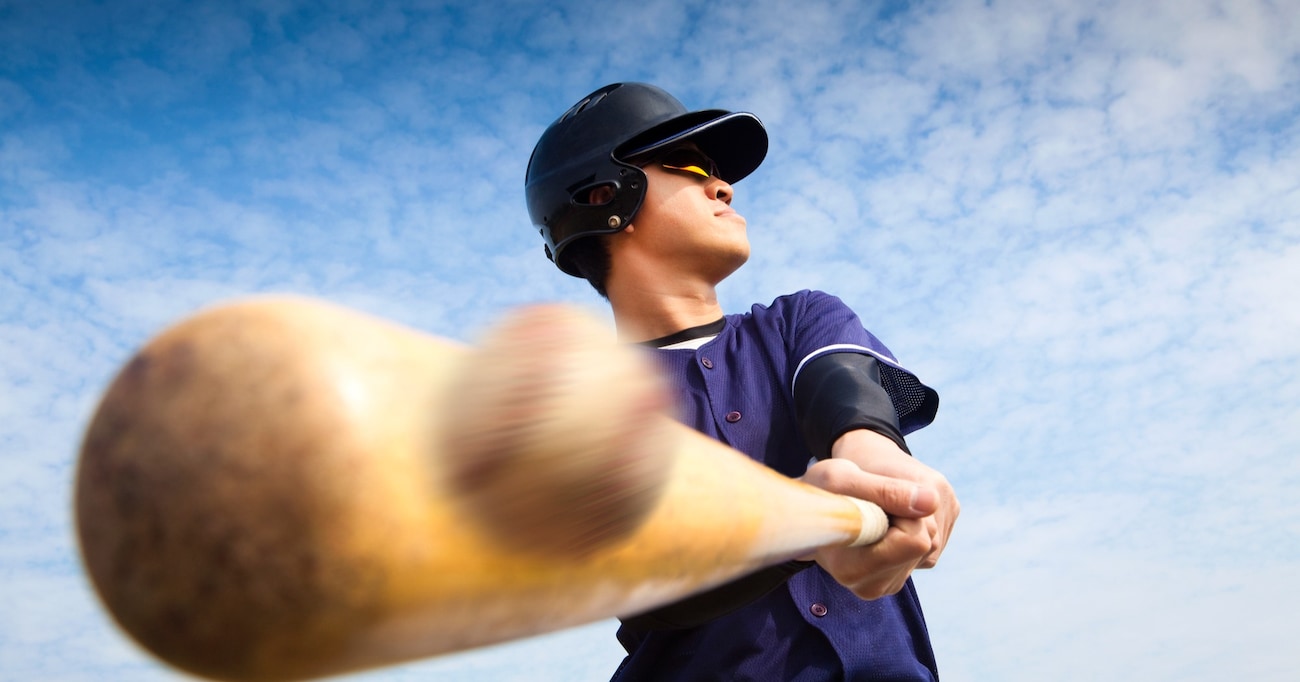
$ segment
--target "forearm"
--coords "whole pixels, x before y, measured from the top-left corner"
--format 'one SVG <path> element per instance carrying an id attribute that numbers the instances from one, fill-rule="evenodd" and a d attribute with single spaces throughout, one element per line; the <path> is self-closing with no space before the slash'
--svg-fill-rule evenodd
<path id="1" fill-rule="evenodd" d="M 900 458 L 912 459 L 910 453 L 906 452 L 893 440 L 875 431 L 864 429 L 854 429 L 846 432 L 839 436 L 831 446 L 830 455 L 833 458 L 847 459 L 852 461 L 865 471 L 873 471 Z"/>

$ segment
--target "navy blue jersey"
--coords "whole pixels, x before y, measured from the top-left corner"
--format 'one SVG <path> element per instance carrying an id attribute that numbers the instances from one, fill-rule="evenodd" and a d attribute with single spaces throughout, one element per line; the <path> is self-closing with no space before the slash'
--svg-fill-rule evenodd
<path id="1" fill-rule="evenodd" d="M 921 608 L 911 580 L 899 594 L 872 601 L 862 601 L 815 565 L 790 577 L 788 582 L 751 603 L 700 626 L 665 630 L 638 629 L 625 623 L 618 637 L 630 654 L 615 675 L 620 680 L 935 680 L 937 672 Z M 770 306 L 755 305 L 749 314 L 729 315 L 716 336 L 702 343 L 669 346 L 656 353 L 679 398 L 679 420 L 794 478 L 803 474 L 813 456 L 802 437 L 795 414 L 793 388 L 800 369 L 822 354 L 847 352 L 873 355 L 879 362 L 882 383 L 893 403 L 904 435 L 931 423 L 937 404 L 937 394 L 900 365 L 884 344 L 864 329 L 857 316 L 837 298 L 821 292 L 805 291 L 776 299 Z"/>

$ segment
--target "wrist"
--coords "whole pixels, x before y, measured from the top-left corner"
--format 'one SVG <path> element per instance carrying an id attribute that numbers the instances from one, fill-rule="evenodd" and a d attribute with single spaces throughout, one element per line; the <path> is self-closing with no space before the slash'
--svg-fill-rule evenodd
<path id="1" fill-rule="evenodd" d="M 845 432 L 834 441 L 831 447 L 831 457 L 850 459 L 860 466 L 868 465 L 873 461 L 900 456 L 908 456 L 894 441 L 887 437 L 869 429 L 854 429 Z"/>

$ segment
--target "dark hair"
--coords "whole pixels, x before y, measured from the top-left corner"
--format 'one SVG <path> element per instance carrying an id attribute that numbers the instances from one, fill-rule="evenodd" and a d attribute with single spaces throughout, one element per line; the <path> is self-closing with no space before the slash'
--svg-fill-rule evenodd
<path id="1" fill-rule="evenodd" d="M 571 242 L 566 248 L 564 256 L 581 277 L 585 279 L 600 296 L 608 300 L 606 282 L 611 266 L 611 258 L 605 237 L 601 235 L 591 235 Z"/>

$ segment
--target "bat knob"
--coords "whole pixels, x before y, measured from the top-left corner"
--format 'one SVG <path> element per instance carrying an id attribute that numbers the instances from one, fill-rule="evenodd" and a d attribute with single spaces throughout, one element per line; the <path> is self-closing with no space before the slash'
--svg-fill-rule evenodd
<path id="1" fill-rule="evenodd" d="M 576 308 L 557 305 L 540 305 L 519 310 L 488 332 L 466 364 L 454 391 L 455 398 L 444 416 L 445 452 L 454 454 L 446 464 L 448 490 L 491 537 L 523 550 L 580 557 L 632 534 L 654 507 L 672 466 L 663 443 L 672 398 L 643 351 L 616 343 L 607 327 Z"/>

